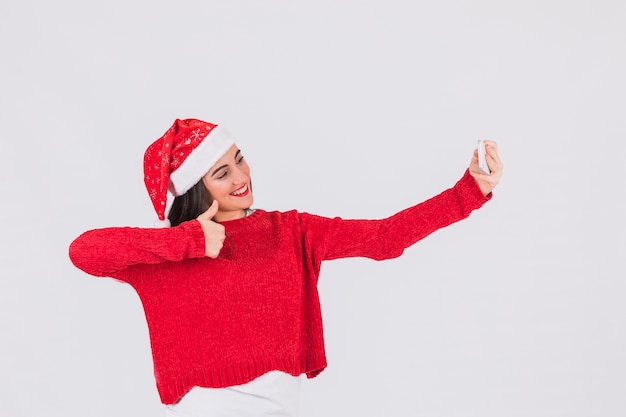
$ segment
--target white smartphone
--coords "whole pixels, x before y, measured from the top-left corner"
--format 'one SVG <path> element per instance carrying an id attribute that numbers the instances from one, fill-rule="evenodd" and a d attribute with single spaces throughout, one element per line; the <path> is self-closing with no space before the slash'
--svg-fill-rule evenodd
<path id="1" fill-rule="evenodd" d="M 484 140 L 478 140 L 478 158 L 479 168 L 486 174 L 490 175 L 490 170 L 486 161 L 486 156 L 485 145 L 483 141 Z"/>

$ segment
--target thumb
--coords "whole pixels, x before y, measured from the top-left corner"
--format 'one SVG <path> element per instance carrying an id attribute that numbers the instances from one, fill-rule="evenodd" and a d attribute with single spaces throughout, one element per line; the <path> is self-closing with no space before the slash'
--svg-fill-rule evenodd
<path id="1" fill-rule="evenodd" d="M 214 200 L 210 207 L 201 215 L 202 218 L 209 219 L 209 220 L 213 218 L 218 211 L 219 207 L 218 201 Z"/>
<path id="2" fill-rule="evenodd" d="M 208 218 L 208 219 L 212 219 L 215 215 L 219 209 L 219 205 L 217 202 L 217 200 L 213 200 L 213 202 L 207 211 L 204 212 L 204 216 Z"/>

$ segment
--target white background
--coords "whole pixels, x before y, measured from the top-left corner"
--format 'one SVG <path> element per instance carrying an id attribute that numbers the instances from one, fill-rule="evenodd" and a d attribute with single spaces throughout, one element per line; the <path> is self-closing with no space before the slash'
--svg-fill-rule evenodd
<path id="1" fill-rule="evenodd" d="M 86 275 L 72 266 L 66 254 L 69 242 L 86 229 L 116 225 L 150 226 L 156 217 L 142 183 L 142 152 L 178 118 L 196 117 L 225 125 L 236 137 L 253 169 L 256 207 L 352 217 L 382 218 L 450 187 L 464 172 L 478 137 L 496 140 L 507 168 L 493 200 L 468 219 L 432 235 L 392 261 L 342 260 L 324 264 L 320 283 L 329 367 L 320 377 L 303 383 L 304 416 L 496 416 L 626 416 L 626 234 L 624 181 L 626 177 L 626 2 L 616 0 L 466 1 L 231 0 L 157 1 L 1 0 L 0 5 L 0 182 L 2 191 L 0 245 L 0 414 L 8 416 L 162 416 L 154 383 L 147 331 L 139 299 L 129 286 Z"/>

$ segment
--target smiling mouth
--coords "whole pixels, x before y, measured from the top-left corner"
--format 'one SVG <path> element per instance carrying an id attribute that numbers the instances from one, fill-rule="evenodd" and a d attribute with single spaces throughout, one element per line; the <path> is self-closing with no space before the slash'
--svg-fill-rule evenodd
<path id="1" fill-rule="evenodd" d="M 241 197 L 246 196 L 249 192 L 249 188 L 247 184 L 245 184 L 240 188 L 229 194 L 236 197 Z"/>

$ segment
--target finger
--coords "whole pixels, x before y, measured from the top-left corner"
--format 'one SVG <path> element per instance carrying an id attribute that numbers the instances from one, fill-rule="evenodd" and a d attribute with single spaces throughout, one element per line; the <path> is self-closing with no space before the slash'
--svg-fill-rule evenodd
<path id="1" fill-rule="evenodd" d="M 471 159 L 470 164 L 478 164 L 478 150 L 476 149 L 475 148 Z"/>
<path id="2" fill-rule="evenodd" d="M 476 149 L 475 149 L 472 156 L 470 163 L 469 170 L 472 173 L 477 174 L 481 173 L 481 172 L 478 166 L 479 162 L 478 154 L 478 150 Z"/>
<path id="3" fill-rule="evenodd" d="M 496 142 L 490 141 L 486 141 L 486 154 L 491 155 L 494 159 L 498 159 L 498 148 Z"/>
<path id="4" fill-rule="evenodd" d="M 218 246 L 214 246 L 208 249 L 206 255 L 207 256 L 214 259 L 218 257 L 223 246 L 224 245 L 216 245 Z"/>
<path id="5" fill-rule="evenodd" d="M 497 143 L 495 141 L 489 140 L 483 140 L 484 144 L 485 142 L 486 148 L 487 148 L 491 147 L 497 150 Z"/>
<path id="6" fill-rule="evenodd" d="M 485 141 L 486 145 L 486 152 L 487 156 L 491 156 L 494 160 L 498 161 L 500 160 L 498 150 L 497 143 L 493 141 Z"/>
<path id="7" fill-rule="evenodd" d="M 496 147 L 492 147 L 494 148 L 489 149 L 487 155 L 488 160 L 492 161 L 498 169 L 501 169 L 503 165 Z"/>
<path id="8" fill-rule="evenodd" d="M 217 200 L 214 200 L 210 207 L 201 215 L 204 218 L 208 219 L 212 219 L 218 211 L 219 209 L 219 205 Z"/>

